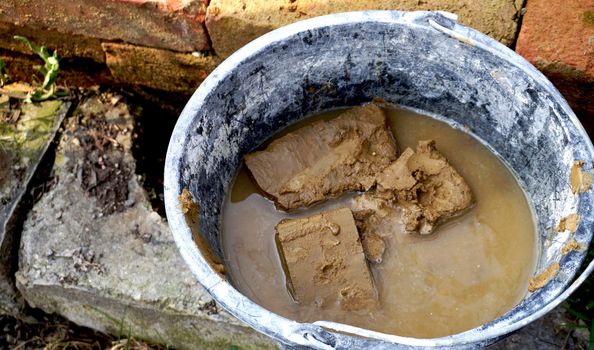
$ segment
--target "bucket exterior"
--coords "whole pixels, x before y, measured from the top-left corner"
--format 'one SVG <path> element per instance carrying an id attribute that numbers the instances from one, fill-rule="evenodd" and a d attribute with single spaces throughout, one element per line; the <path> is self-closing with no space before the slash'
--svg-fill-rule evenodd
<path id="1" fill-rule="evenodd" d="M 584 280 L 594 267 L 590 265 L 581 277 L 574 279 L 586 253 L 577 251 L 564 255 L 561 248 L 570 238 L 569 234 L 557 234 L 554 229 L 561 218 L 575 212 L 582 218 L 573 238 L 586 248 L 592 239 L 592 190 L 574 196 L 570 189 L 569 172 L 574 160 L 584 160 L 584 169 L 591 170 L 594 150 L 585 131 L 561 95 L 541 73 L 514 52 L 485 35 L 457 23 L 454 15 L 442 12 L 365 11 L 337 14 L 310 19 L 281 28 L 256 39 L 223 62 L 198 88 L 180 116 L 170 141 L 165 168 L 165 199 L 168 221 L 182 256 L 199 281 L 224 308 L 255 329 L 276 339 L 283 344 L 317 349 L 476 348 L 490 344 L 533 321 L 561 303 Z M 323 320 L 310 324 L 298 323 L 275 314 L 250 301 L 211 268 L 195 243 L 179 204 L 179 196 L 187 187 L 200 207 L 200 233 L 215 255 L 222 256 L 220 240 L 221 210 L 228 189 L 243 156 L 285 127 L 307 116 L 336 108 L 363 104 L 378 96 L 389 103 L 440 119 L 477 137 L 508 165 L 524 189 L 535 214 L 539 248 L 537 273 L 558 261 L 562 267 L 556 277 L 543 288 L 529 295 L 515 308 L 495 321 L 462 333 L 436 339 L 415 339 L 380 333 Z"/>

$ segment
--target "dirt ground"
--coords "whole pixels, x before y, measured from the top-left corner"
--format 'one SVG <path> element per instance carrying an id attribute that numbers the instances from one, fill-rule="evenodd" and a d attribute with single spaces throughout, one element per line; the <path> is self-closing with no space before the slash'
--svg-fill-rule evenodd
<path id="1" fill-rule="evenodd" d="M 30 318 L 26 321 L 7 316 L 0 316 L 0 349 L 49 350 L 163 350 L 168 348 L 160 345 L 150 344 L 135 339 L 123 329 L 121 336 L 111 336 L 86 328 L 78 326 L 58 316 L 48 315 L 36 310 L 29 310 Z"/>

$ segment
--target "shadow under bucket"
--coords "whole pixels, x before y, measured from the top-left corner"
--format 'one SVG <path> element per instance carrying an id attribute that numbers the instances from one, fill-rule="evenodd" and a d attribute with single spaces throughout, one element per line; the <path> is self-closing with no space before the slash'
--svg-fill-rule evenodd
<path id="1" fill-rule="evenodd" d="M 561 303 L 577 288 L 594 268 L 592 263 L 579 278 L 575 276 L 583 261 L 585 252 L 578 251 L 562 254 L 562 247 L 571 239 L 568 233 L 557 233 L 555 228 L 560 219 L 576 212 L 581 218 L 577 231 L 570 236 L 584 247 L 588 247 L 592 237 L 592 190 L 574 195 L 570 185 L 570 170 L 575 160 L 584 161 L 584 170 L 591 170 L 594 150 L 589 138 L 576 117 L 560 94 L 544 76 L 517 54 L 487 36 L 457 23 L 454 15 L 442 12 L 369 11 L 337 14 L 310 19 L 278 29 L 255 40 L 224 61 L 202 84 L 189 101 L 175 127 L 168 150 L 165 169 L 165 199 L 168 221 L 182 256 L 199 281 L 223 307 L 250 326 L 286 345 L 318 349 L 457 348 L 474 348 L 490 344 L 535 320 Z M 328 110 L 370 102 L 376 96 L 389 103 L 436 117 L 472 134 L 502 159 L 520 182 L 534 211 L 538 238 L 537 274 L 558 261 L 561 269 L 545 287 L 527 295 L 522 302 L 506 314 L 492 322 L 462 333 L 436 339 L 415 339 L 380 333 L 327 321 L 319 321 L 312 324 L 299 323 L 266 310 L 244 296 L 210 267 L 204 244 L 217 256 L 222 257 L 220 238 L 222 206 L 242 157 L 282 129 L 308 116 Z M 179 196 L 187 187 L 199 206 L 200 238 L 196 244 L 180 205 Z"/>

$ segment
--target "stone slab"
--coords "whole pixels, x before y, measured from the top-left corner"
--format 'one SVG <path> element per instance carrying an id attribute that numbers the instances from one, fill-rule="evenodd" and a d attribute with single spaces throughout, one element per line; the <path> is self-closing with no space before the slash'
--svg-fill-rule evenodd
<path id="1" fill-rule="evenodd" d="M 130 331 L 135 337 L 165 344 L 178 349 L 229 349 L 233 345 L 243 349 L 271 349 L 277 347 L 272 341 L 250 329 L 216 306 L 213 300 L 195 280 L 179 254 L 166 223 L 152 208 L 135 172 L 135 161 L 131 155 L 134 116 L 141 114 L 140 108 L 127 105 L 122 96 L 104 93 L 99 96 L 91 96 L 81 103 L 66 122 L 57 152 L 53 173 L 54 185 L 35 205 L 24 222 L 16 284 L 28 303 L 49 313 L 57 313 L 79 324 L 113 334 Z"/>
<path id="2" fill-rule="evenodd" d="M 591 102 L 594 91 L 594 0 L 551 0 L 546 2 L 540 1 L 528 1 L 517 43 L 516 51 L 537 67 L 549 78 L 565 97 L 585 125 L 591 136 L 594 136 L 594 106 Z"/>
<path id="3" fill-rule="evenodd" d="M 203 23 L 207 1 L 203 0 L 113 0 L 109 1 L 99 0 L 5 0 L 0 2 L 0 21 L 17 26 L 22 26 L 37 30 L 49 29 L 60 32 L 66 37 L 72 34 L 105 40 L 119 40 L 139 45 L 189 52 L 209 49 L 209 40 Z"/>
<path id="4" fill-rule="evenodd" d="M 487 2 L 480 0 L 364 0 L 359 1 L 343 0 L 332 1 L 302 0 L 289 1 L 285 0 L 211 0 L 206 15 L 206 24 L 212 43 L 214 51 L 222 57 L 226 57 L 253 39 L 281 26 L 303 19 L 332 13 L 363 10 L 402 10 L 406 11 L 423 10 L 443 10 L 459 14 L 459 22 L 477 29 L 507 45 L 511 45 L 515 38 L 522 0 L 491 0 Z"/>
<path id="5" fill-rule="evenodd" d="M 16 258 L 14 244 L 18 244 L 18 234 L 19 206 L 30 182 L 42 158 L 55 136 L 56 132 L 69 108 L 69 103 L 58 101 L 48 101 L 36 104 L 25 104 L 9 100 L 8 96 L 0 94 L 0 314 L 5 314 L 17 315 L 22 305 L 22 301 L 16 291 L 14 283 L 14 275 Z"/>
<path id="6" fill-rule="evenodd" d="M 129 84 L 136 84 L 167 91 L 194 91 L 198 86 L 216 66 L 216 62 L 214 56 L 207 56 L 196 53 L 178 53 L 167 50 L 151 48 L 119 43 L 102 43 L 107 65 L 113 77 L 117 82 Z"/>

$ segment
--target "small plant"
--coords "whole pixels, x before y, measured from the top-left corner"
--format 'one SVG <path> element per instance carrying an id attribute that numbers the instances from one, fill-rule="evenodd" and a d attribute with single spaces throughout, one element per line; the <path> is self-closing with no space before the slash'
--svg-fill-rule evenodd
<path id="1" fill-rule="evenodd" d="M 38 55 L 44 62 L 44 66 L 35 66 L 44 77 L 43 84 L 27 95 L 26 102 L 39 101 L 43 101 L 53 97 L 56 93 L 56 84 L 55 84 L 59 69 L 59 58 L 55 49 L 51 55 L 49 52 L 44 46 L 37 46 L 25 37 L 17 35 L 13 38 L 26 44 L 32 52 Z"/>
<path id="2" fill-rule="evenodd" d="M 4 85 L 10 81 L 10 78 L 6 71 L 6 65 L 4 61 L 0 58 L 0 87 L 4 86 Z"/>

